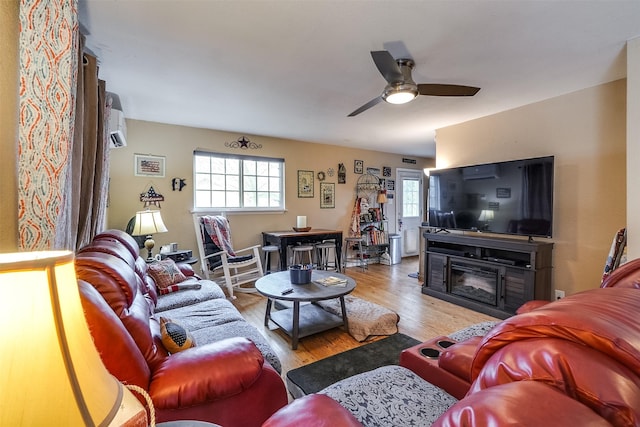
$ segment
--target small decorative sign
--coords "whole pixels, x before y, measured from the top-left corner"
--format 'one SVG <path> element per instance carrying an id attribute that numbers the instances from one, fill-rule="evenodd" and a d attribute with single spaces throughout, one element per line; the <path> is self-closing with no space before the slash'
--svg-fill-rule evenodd
<path id="1" fill-rule="evenodd" d="M 499 198 L 511 198 L 511 188 L 497 188 L 496 191 L 496 197 Z"/>
<path id="2" fill-rule="evenodd" d="M 391 175 L 391 167 L 383 166 L 382 170 L 384 178 L 385 177 L 390 177 Z"/>
<path id="3" fill-rule="evenodd" d="M 163 195 L 159 194 L 154 189 L 151 185 L 148 190 L 144 193 L 140 193 L 140 201 L 144 203 L 144 208 L 154 205 L 161 209 L 160 202 L 165 200 Z"/>
<path id="4" fill-rule="evenodd" d="M 415 164 L 417 163 L 415 159 L 406 158 L 402 158 L 402 162 L 405 163 L 411 164 Z"/>
<path id="5" fill-rule="evenodd" d="M 379 168 L 369 167 L 365 170 L 367 170 L 367 173 L 378 176 L 379 174 L 380 176 L 380 170 Z"/>
<path id="6" fill-rule="evenodd" d="M 357 174 L 363 174 L 364 170 L 364 162 L 361 160 L 354 160 L 354 173 Z"/>
<path id="7" fill-rule="evenodd" d="M 386 179 L 385 186 L 387 190 L 395 190 L 395 180 Z"/>

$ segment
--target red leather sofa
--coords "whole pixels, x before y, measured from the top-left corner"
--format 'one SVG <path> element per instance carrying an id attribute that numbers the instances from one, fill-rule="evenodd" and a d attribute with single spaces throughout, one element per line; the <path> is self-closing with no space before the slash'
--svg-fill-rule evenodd
<path id="1" fill-rule="evenodd" d="M 81 297 L 86 318 L 96 346 L 107 369 L 123 383 L 137 385 L 147 391 L 153 401 L 157 422 L 180 420 L 201 420 L 225 426 L 259 426 L 275 412 L 286 404 L 288 399 L 284 383 L 278 372 L 266 361 L 263 354 L 249 338 L 239 336 L 206 342 L 199 341 L 195 347 L 170 355 L 162 344 L 158 319 L 154 312 L 158 297 L 153 279 L 147 272 L 147 263 L 139 256 L 137 243 L 123 231 L 111 230 L 97 236 L 91 244 L 79 251 L 76 256 L 76 269 Z M 221 310 L 232 310 L 232 305 L 222 298 Z M 183 266 L 185 274 L 194 275 L 189 265 Z"/>
<path id="2" fill-rule="evenodd" d="M 442 347 L 437 344 L 448 337 L 440 337 L 407 350 L 401 355 L 401 364 L 415 372 L 425 381 L 437 385 L 436 392 L 457 397 L 459 401 L 440 413 L 433 426 L 468 426 L 505 425 L 540 426 L 593 425 L 640 426 L 640 323 L 636 318 L 640 310 L 640 260 L 635 260 L 621 267 L 608 277 L 601 288 L 581 292 L 538 307 L 500 322 L 484 336 Z M 360 420 L 362 408 L 329 400 L 323 410 L 344 411 L 346 406 Z M 283 409 L 289 414 L 285 423 L 277 412 L 266 424 L 272 427 L 294 425 L 295 419 L 291 410 Z M 307 398 L 297 403 L 297 410 L 309 417 L 313 407 L 304 405 Z M 438 350 L 440 354 L 428 359 L 419 351 L 425 348 Z M 352 382 L 363 386 L 362 392 L 355 390 L 353 394 L 366 394 L 366 381 Z M 401 401 L 388 404 L 403 405 Z"/>

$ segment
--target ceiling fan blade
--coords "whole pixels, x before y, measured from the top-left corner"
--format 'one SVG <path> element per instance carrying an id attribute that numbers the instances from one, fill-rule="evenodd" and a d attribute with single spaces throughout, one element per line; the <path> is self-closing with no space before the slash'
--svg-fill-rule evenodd
<path id="1" fill-rule="evenodd" d="M 418 84 L 418 90 L 420 95 L 439 96 L 472 96 L 476 94 L 480 89 L 480 88 L 468 86 L 444 84 Z"/>
<path id="2" fill-rule="evenodd" d="M 348 115 L 348 117 L 352 117 L 361 113 L 371 108 L 379 103 L 383 101 L 383 98 L 380 96 L 373 99 L 357 109 Z"/>
<path id="3" fill-rule="evenodd" d="M 388 83 L 395 83 L 403 81 L 404 77 L 397 63 L 388 51 L 384 50 L 385 51 L 372 51 L 371 54 L 373 60 L 378 69 Z"/>

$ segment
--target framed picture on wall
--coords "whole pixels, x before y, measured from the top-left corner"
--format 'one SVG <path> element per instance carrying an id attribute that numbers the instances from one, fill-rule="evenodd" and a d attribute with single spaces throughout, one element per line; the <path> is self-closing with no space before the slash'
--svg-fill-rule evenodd
<path id="1" fill-rule="evenodd" d="M 159 156 L 139 154 L 134 154 L 134 172 L 135 176 L 165 177 L 165 164 L 166 158 L 163 156 Z"/>
<path id="2" fill-rule="evenodd" d="M 354 160 L 354 173 L 357 174 L 363 174 L 364 170 L 364 164 L 363 160 Z"/>
<path id="3" fill-rule="evenodd" d="M 320 208 L 335 208 L 335 183 L 331 183 L 321 182 L 320 185 Z"/>
<path id="4" fill-rule="evenodd" d="M 314 172 L 305 170 L 298 170 L 298 198 L 314 198 Z"/>

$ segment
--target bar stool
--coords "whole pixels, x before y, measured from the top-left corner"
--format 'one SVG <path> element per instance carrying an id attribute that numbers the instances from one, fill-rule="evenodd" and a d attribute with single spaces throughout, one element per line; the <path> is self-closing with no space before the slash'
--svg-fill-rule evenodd
<path id="1" fill-rule="evenodd" d="M 299 245 L 297 246 L 293 246 L 292 250 L 293 254 L 292 259 L 292 264 L 304 264 L 305 253 L 307 254 L 308 264 L 313 264 L 313 252 L 314 248 L 310 245 Z"/>
<path id="2" fill-rule="evenodd" d="M 279 247 L 274 245 L 269 245 L 261 247 L 264 254 L 264 261 L 263 266 L 264 270 L 264 274 L 268 274 L 272 272 L 271 268 L 272 254 L 277 255 L 279 260 Z"/>
<path id="3" fill-rule="evenodd" d="M 355 262 L 364 270 L 368 269 L 368 265 L 365 258 L 364 247 L 364 239 L 361 237 L 346 237 L 343 247 L 343 252 L 342 256 L 343 264 L 343 268 L 347 267 L 349 261 Z M 357 243 L 358 248 L 357 252 L 354 252 L 354 247 Z M 351 249 L 351 254 L 349 253 Z"/>
<path id="4" fill-rule="evenodd" d="M 317 253 L 318 269 L 329 270 L 330 265 L 332 262 L 332 269 L 338 272 L 342 271 L 341 270 L 338 258 L 335 241 L 326 241 L 316 245 Z M 333 261 L 329 261 L 330 250 L 333 250 L 334 257 Z"/>

